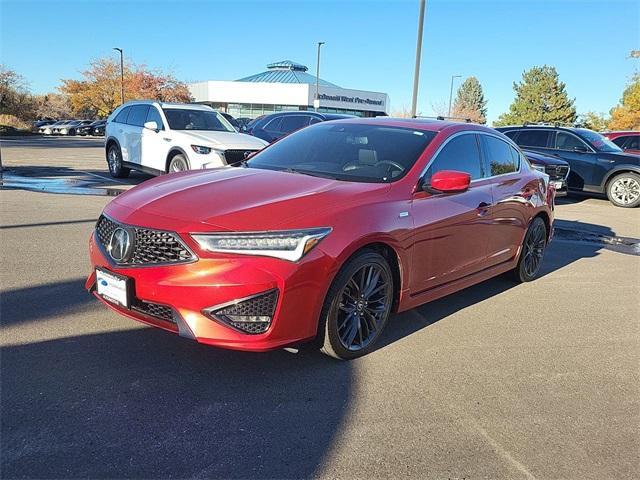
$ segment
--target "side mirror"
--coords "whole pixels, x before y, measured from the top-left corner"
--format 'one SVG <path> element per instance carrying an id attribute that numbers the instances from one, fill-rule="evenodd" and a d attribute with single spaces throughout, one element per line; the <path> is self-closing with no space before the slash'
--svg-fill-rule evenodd
<path id="1" fill-rule="evenodd" d="M 457 193 L 466 191 L 469 187 L 471 178 L 469 173 L 449 170 L 435 172 L 431 178 L 430 183 L 423 185 L 423 189 L 427 191 L 439 193 Z"/>
<path id="2" fill-rule="evenodd" d="M 156 121 L 149 121 L 144 123 L 144 128 L 147 129 L 157 131 L 155 132 L 159 131 L 159 129 Z"/>
<path id="3" fill-rule="evenodd" d="M 589 152 L 589 150 L 586 146 L 582 145 L 578 145 L 580 146 L 575 146 L 573 149 L 574 152 L 581 153 L 585 153 Z"/>

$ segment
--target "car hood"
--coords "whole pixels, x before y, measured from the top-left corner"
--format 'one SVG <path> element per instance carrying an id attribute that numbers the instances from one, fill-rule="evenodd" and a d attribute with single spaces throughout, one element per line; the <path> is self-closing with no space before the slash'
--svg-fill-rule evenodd
<path id="1" fill-rule="evenodd" d="M 198 142 L 197 144 L 204 146 L 211 146 L 220 149 L 235 149 L 256 150 L 261 149 L 268 144 L 268 143 L 256 137 L 240 133 L 234 132 L 208 131 L 184 130 L 182 131 L 172 131 L 177 135 L 181 137 L 188 142 Z"/>
<path id="2" fill-rule="evenodd" d="M 380 199 L 390 188 L 389 184 L 370 184 L 340 181 L 299 174 L 249 168 L 226 167 L 217 169 L 192 171 L 162 176 L 144 183 L 119 196 L 105 209 L 105 213 L 124 223 L 162 229 L 186 232 L 221 231 L 254 231 L 325 226 L 315 224 L 316 219 L 328 215 L 337 215 L 341 211 L 357 205 Z"/>

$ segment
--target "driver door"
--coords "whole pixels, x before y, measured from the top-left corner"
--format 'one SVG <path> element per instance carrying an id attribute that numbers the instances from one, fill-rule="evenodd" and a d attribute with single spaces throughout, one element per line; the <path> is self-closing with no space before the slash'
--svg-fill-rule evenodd
<path id="1" fill-rule="evenodd" d="M 471 174 L 471 184 L 467 191 L 456 193 L 431 193 L 420 190 L 414 194 L 411 211 L 414 222 L 414 238 L 411 271 L 411 286 L 412 294 L 418 294 L 482 270 L 487 263 L 488 239 L 491 223 L 492 187 L 490 181 L 485 179 L 477 135 L 472 132 L 466 132 L 454 136 L 442 147 L 423 176 L 423 182 L 429 183 L 432 175 L 438 171 L 449 170 L 465 172 Z"/>
<path id="2" fill-rule="evenodd" d="M 169 134 L 166 130 L 161 114 L 156 107 L 152 105 L 149 109 L 145 122 L 155 121 L 159 130 L 151 130 L 147 128 L 143 128 L 142 132 L 141 147 L 141 165 L 161 171 L 166 171 L 166 161 L 169 150 L 172 144 Z"/>

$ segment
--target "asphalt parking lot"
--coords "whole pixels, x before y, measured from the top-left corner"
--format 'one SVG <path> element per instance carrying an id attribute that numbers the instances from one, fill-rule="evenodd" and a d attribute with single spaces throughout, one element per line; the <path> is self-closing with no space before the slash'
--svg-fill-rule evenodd
<path id="1" fill-rule="evenodd" d="M 0 140 L 6 188 L 0 191 L 1 332 L 1 477 L 6 478 L 188 478 L 420 478 L 473 479 L 484 478 L 607 479 L 638 478 L 640 467 L 640 260 L 633 242 L 640 237 L 640 210 L 617 209 L 603 199 L 583 198 L 560 200 L 557 209 L 557 234 L 546 255 L 542 278 L 520 286 L 501 276 L 391 319 L 379 350 L 353 362 L 338 362 L 311 351 L 250 354 L 202 346 L 118 316 L 102 306 L 82 289 L 89 270 L 86 245 L 95 220 L 112 195 L 149 177 L 137 175 L 121 183 L 109 179 L 100 139 L 29 138 Z"/>

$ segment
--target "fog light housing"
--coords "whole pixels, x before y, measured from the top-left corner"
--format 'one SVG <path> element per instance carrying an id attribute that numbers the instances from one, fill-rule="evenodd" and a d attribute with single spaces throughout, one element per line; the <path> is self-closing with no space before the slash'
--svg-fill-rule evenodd
<path id="1" fill-rule="evenodd" d="M 274 289 L 266 292 L 239 299 L 229 303 L 208 308 L 202 311 L 204 315 L 213 320 L 246 334 L 260 334 L 266 332 L 269 328 L 273 319 L 277 302 L 278 294 L 278 290 Z"/>

